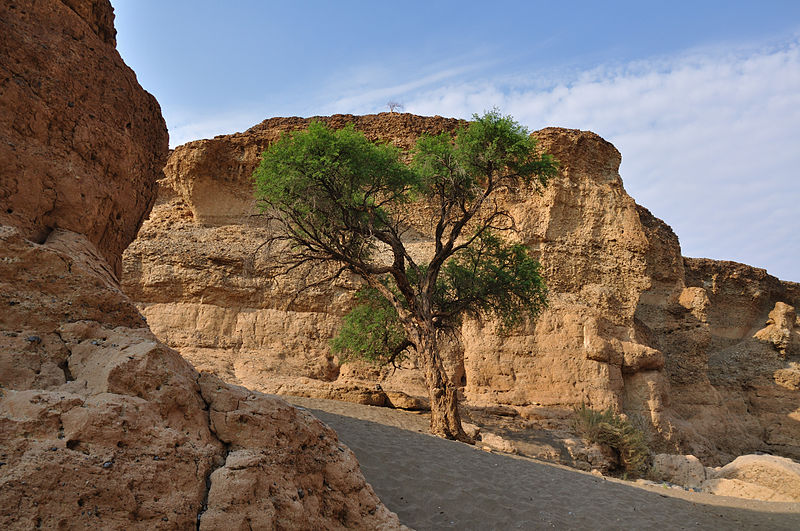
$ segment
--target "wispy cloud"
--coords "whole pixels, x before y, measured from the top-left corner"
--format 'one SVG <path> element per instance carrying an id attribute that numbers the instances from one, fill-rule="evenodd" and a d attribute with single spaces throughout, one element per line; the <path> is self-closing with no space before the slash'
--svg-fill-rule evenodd
<path id="1" fill-rule="evenodd" d="M 339 74 L 325 86 L 327 101 L 322 107 L 322 113 L 346 113 L 361 114 L 385 111 L 387 101 L 392 100 L 402 102 L 417 95 L 459 82 L 464 79 L 475 76 L 492 69 L 499 63 L 487 50 L 473 50 L 470 54 L 457 57 L 452 57 L 445 61 L 431 64 L 405 64 L 399 65 L 381 64 L 359 65 Z"/>
<path id="2" fill-rule="evenodd" d="M 331 103 L 330 107 L 337 112 L 362 113 L 371 111 L 378 107 L 384 107 L 387 99 L 397 98 L 397 95 L 412 93 L 420 89 L 429 87 L 462 76 L 475 67 L 471 67 L 454 67 L 432 73 L 419 78 L 393 85 L 370 88 L 363 91 L 355 90 Z"/>
<path id="3" fill-rule="evenodd" d="M 614 143 L 624 156 L 621 171 L 628 193 L 675 229 L 686 255 L 734 260 L 765 268 L 780 278 L 800 281 L 800 91 L 800 39 L 795 36 L 779 44 L 728 49 L 716 48 L 625 64 L 603 65 L 587 71 L 516 71 L 513 76 L 490 74 L 498 63 L 483 55 L 477 62 L 463 56 L 446 64 L 421 66 L 417 77 L 404 76 L 387 66 L 357 67 L 322 87 L 303 110 L 313 115 L 339 112 L 366 113 L 384 110 L 387 99 L 401 101 L 409 113 L 469 118 L 473 114 L 496 106 L 533 129 L 551 125 L 592 130 Z M 167 116 L 173 144 L 245 129 L 281 110 L 266 104 L 252 106 L 245 111 L 205 117 Z"/>
<path id="4" fill-rule="evenodd" d="M 446 84 L 408 96 L 405 107 L 409 112 L 463 117 L 496 106 L 533 129 L 550 125 L 593 130 L 614 143 L 623 154 L 622 176 L 632 197 L 669 223 L 680 237 L 684 255 L 736 260 L 762 267 L 783 278 L 800 281 L 800 77 L 800 44 L 796 37 L 783 45 L 730 52 L 712 51 L 688 53 L 678 57 L 598 68 L 555 83 L 546 89 L 515 79 Z"/>

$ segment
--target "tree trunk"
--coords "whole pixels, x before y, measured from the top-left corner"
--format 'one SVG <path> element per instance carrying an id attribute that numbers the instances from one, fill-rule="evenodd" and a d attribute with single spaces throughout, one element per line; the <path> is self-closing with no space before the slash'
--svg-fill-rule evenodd
<path id="1" fill-rule="evenodd" d="M 431 414 L 431 432 L 435 435 L 448 439 L 453 439 L 472 444 L 474 442 L 463 430 L 458 409 L 457 387 L 451 380 L 445 370 L 439 353 L 435 336 L 435 331 L 421 331 L 419 339 L 418 357 L 424 372 L 426 384 L 429 391 Z"/>

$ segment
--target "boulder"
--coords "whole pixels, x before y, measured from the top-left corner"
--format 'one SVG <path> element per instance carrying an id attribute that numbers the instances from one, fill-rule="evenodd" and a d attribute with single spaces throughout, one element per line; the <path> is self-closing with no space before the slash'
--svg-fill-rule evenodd
<path id="1" fill-rule="evenodd" d="M 770 501 L 800 502 L 800 463 L 787 458 L 770 455 L 744 455 L 725 465 L 710 472 L 708 480 L 702 483 L 701 489 L 714 494 Z"/>
<path id="2" fill-rule="evenodd" d="M 788 355 L 796 354 L 800 354 L 800 325 L 798 325 L 797 316 L 794 307 L 782 302 L 777 302 L 772 310 L 769 314 L 764 328 L 755 333 L 753 337 L 760 340 L 770 343 L 784 358 Z"/>
<path id="3" fill-rule="evenodd" d="M 489 432 L 480 432 L 480 443 L 483 448 L 497 451 L 505 453 L 514 454 L 519 452 L 512 442 L 496 434 Z"/>
<path id="4" fill-rule="evenodd" d="M 693 488 L 699 487 L 706 479 L 706 473 L 705 468 L 698 458 L 692 455 L 684 455 L 656 454 L 653 458 L 650 474 L 654 479 Z"/>

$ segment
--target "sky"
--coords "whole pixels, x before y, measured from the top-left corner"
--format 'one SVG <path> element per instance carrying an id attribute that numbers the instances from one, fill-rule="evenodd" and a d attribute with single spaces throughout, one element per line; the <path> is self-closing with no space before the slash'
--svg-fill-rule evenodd
<path id="1" fill-rule="evenodd" d="M 553 2 L 497 0 L 493 3 L 466 1 L 315 1 L 111 0 L 116 14 L 118 48 L 125 62 L 134 69 L 142 86 L 159 99 L 173 145 L 244 130 L 269 117 L 383 113 L 389 101 L 401 102 L 408 113 L 466 118 L 496 107 L 532 130 L 553 126 L 592 130 L 613 143 L 622 154 L 621 176 L 629 195 L 671 226 L 680 239 L 683 255 L 741 262 L 766 269 L 783 280 L 800 281 L 800 1 L 591 1 Z"/>

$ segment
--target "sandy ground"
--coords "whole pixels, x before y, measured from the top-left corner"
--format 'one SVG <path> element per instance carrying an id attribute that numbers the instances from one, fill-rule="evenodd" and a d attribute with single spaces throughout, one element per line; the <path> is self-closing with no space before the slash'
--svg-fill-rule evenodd
<path id="1" fill-rule="evenodd" d="M 338 432 L 340 440 L 351 448 L 358 458 L 364 475 L 386 506 L 397 513 L 403 523 L 420 531 L 431 529 L 655 529 L 731 529 L 800 530 L 800 504 L 762 502 L 723 497 L 652 486 L 640 486 L 610 478 L 603 478 L 561 466 L 525 458 L 486 452 L 469 445 L 440 439 L 427 434 L 428 419 L 425 415 L 330 400 L 283 397 L 294 404 L 308 409 Z"/>

